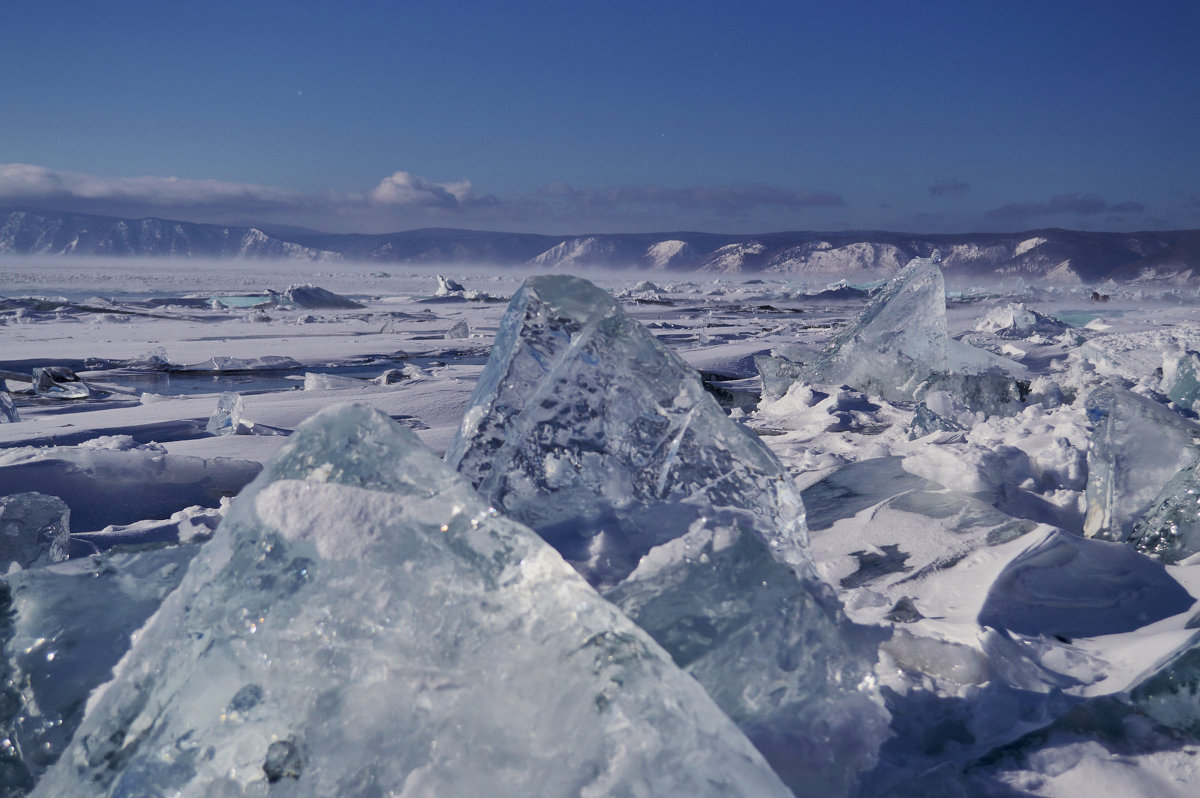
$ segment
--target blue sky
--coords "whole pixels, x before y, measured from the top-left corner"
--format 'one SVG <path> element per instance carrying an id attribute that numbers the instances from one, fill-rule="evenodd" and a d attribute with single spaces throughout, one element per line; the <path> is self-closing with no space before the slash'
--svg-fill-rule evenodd
<path id="1" fill-rule="evenodd" d="M 1128 230 L 1200 227 L 1200 4 L 1191 0 L 988 2 L 772 2 L 753 0 L 518 2 L 147 2 L 46 1 L 4 5 L 0 54 L 0 204 L 229 223 L 292 224 L 338 232 L 381 232 L 431 226 L 558 233 L 693 230 L 721 232 L 870 229 L 928 232 L 1006 231 L 1045 227 Z"/>

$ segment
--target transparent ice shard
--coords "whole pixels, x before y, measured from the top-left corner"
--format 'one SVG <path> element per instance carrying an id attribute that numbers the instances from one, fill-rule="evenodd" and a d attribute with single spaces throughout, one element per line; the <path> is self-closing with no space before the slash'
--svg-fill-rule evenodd
<path id="1" fill-rule="evenodd" d="M 0 423 L 16 423 L 20 422 L 20 415 L 9 393 L 0 387 Z"/>
<path id="2" fill-rule="evenodd" d="M 1135 522 L 1128 542 L 1144 554 L 1170 564 L 1174 564 L 1200 551 L 1200 462 L 1196 462 L 1179 471 L 1163 488 L 1146 514 Z"/>
<path id="3" fill-rule="evenodd" d="M 1197 402 L 1200 398 L 1200 355 L 1189 350 L 1172 349 L 1164 354 L 1163 367 L 1162 389 L 1177 406 L 1190 410 L 1196 410 Z"/>
<path id="4" fill-rule="evenodd" d="M 1126 702 L 1136 710 L 1169 729 L 1174 729 L 1200 740 L 1200 642 L 1194 640 L 1163 664 L 1144 676 L 1128 691 Z"/>
<path id="5" fill-rule="evenodd" d="M 470 329 L 467 321 L 465 319 L 457 322 L 449 328 L 445 334 L 445 338 L 450 339 L 464 339 L 470 337 Z"/>
<path id="6" fill-rule="evenodd" d="M 34 392 L 39 396 L 47 398 L 68 400 L 85 399 L 91 396 L 91 391 L 85 383 L 81 381 L 68 369 L 57 367 L 38 367 L 33 369 L 33 384 Z"/>
<path id="7" fill-rule="evenodd" d="M 412 435 L 375 409 L 342 405 L 322 411 L 303 424 L 233 504 L 225 521 L 193 561 L 182 583 L 140 633 L 114 680 L 96 700 L 65 753 L 39 784 L 35 795 L 246 794 L 329 795 L 787 795 L 786 790 L 741 733 L 647 635 L 589 587 L 552 549 L 525 527 L 499 516 Z"/>
<path id="8" fill-rule="evenodd" d="M 801 379 L 804 373 L 804 364 L 777 355 L 755 355 L 754 364 L 761 378 L 762 388 L 761 399 L 768 401 L 775 401 L 787 394 L 789 388 L 797 381 Z"/>
<path id="9" fill-rule="evenodd" d="M 966 431 L 966 427 L 949 418 L 940 415 L 932 410 L 923 401 L 918 403 L 915 409 L 914 417 L 909 427 L 908 440 L 914 440 L 937 432 L 954 433 L 962 433 Z"/>
<path id="10" fill-rule="evenodd" d="M 860 631 L 846 622 L 828 586 L 818 579 L 810 559 L 802 503 L 789 476 L 761 440 L 731 420 L 705 391 L 698 374 L 619 308 L 609 295 L 583 279 L 560 275 L 530 278 L 512 299 L 460 430 L 446 456 L 497 509 L 534 528 L 588 579 L 661 643 L 743 728 L 789 785 L 804 794 L 846 793 L 857 770 L 871 764 L 882 727 L 880 712 L 857 687 L 874 657 Z"/>
<path id="11" fill-rule="evenodd" d="M 36 492 L 24 492 L 0 497 L 0 573 L 7 572 L 13 563 L 23 568 L 39 567 L 66 559 L 70 536 L 70 511 L 66 503 L 57 497 Z"/>
<path id="12" fill-rule="evenodd" d="M 213 435 L 231 435 L 238 434 L 244 411 L 244 405 L 241 395 L 235 392 L 225 392 L 220 395 L 216 409 L 206 425 L 206 431 Z"/>
<path id="13" fill-rule="evenodd" d="M 1127 541 L 1137 520 L 1147 512 L 1164 486 L 1181 470 L 1195 462 L 1200 455 L 1200 428 L 1159 403 L 1121 388 L 1106 386 L 1091 392 L 1085 403 L 1088 418 L 1094 424 L 1087 455 L 1088 474 L 1084 535 L 1115 541 Z"/>
<path id="14" fill-rule="evenodd" d="M 858 318 L 835 337 L 804 374 L 808 382 L 837 385 L 841 384 L 894 401 L 911 401 L 915 390 L 921 381 L 938 372 L 984 373 L 993 371 L 1022 372 L 1022 366 L 949 338 L 946 327 L 945 288 L 942 272 L 934 258 L 915 258 L 877 294 Z"/>
<path id="15" fill-rule="evenodd" d="M 8 575 L 0 580 L 0 741 L 0 793 L 9 798 L 25 794 L 62 753 L 82 719 L 86 702 L 93 691 L 111 679 L 114 667 L 129 647 L 132 636 L 178 584 L 198 546 L 167 547 L 86 557 Z"/>
<path id="16" fill-rule="evenodd" d="M 1030 382 L 1000 373 L 985 373 L 937 372 L 922 380 L 913 393 L 916 398 L 923 399 L 932 392 L 946 392 L 972 412 L 980 412 L 987 416 L 1014 416 L 1027 406 L 1025 400 L 1030 390 Z"/>

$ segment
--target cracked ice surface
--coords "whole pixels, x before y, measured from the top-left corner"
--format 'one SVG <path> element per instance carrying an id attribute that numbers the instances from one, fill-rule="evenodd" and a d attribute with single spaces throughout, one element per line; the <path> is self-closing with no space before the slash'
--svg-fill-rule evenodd
<path id="1" fill-rule="evenodd" d="M 303 424 L 236 500 L 212 540 L 203 546 L 183 582 L 148 625 L 57 764 L 40 782 L 34 795 L 265 794 L 272 784 L 289 795 L 411 794 L 430 795 L 786 795 L 786 791 L 745 738 L 653 641 L 592 589 L 529 529 L 497 515 L 413 436 L 379 412 L 357 405 L 325 409 Z"/>
<path id="2" fill-rule="evenodd" d="M 829 589 L 816 575 L 808 555 L 802 503 L 785 471 L 759 439 L 734 423 L 704 390 L 698 375 L 619 308 L 609 295 L 579 277 L 532 277 L 513 298 L 466 417 L 446 456 L 499 509 L 534 528 L 689 670 L 760 748 L 788 784 L 800 794 L 841 794 L 853 783 L 856 771 L 870 765 L 882 726 L 881 713 L 857 687 L 867 673 L 870 641 L 844 619 Z"/>

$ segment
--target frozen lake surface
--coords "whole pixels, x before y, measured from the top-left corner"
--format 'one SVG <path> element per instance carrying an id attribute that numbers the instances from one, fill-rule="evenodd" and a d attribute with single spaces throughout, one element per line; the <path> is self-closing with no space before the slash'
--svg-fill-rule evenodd
<path id="1" fill-rule="evenodd" d="M 15 259 L 0 261 L 0 419 L 0 514 L 5 561 L 0 763 L 0 795 L 329 795 L 535 794 L 1047 795 L 1193 795 L 1200 780 L 1199 514 L 1194 464 L 1200 456 L 1200 299 L 1194 289 L 1107 285 L 1100 303 L 1089 285 L 944 286 L 937 263 L 918 260 L 889 285 L 807 285 L 766 275 L 582 273 L 601 290 L 507 271 L 287 263 Z"/>

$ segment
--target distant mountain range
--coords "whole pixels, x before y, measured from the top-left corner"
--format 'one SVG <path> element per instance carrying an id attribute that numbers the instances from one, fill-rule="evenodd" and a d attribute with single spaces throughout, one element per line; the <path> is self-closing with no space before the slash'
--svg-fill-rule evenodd
<path id="1" fill-rule="evenodd" d="M 269 232 L 253 227 L 236 227 L 157 219 L 127 219 L 29 209 L 0 209 L 0 255 L 90 255 L 279 258 L 313 261 L 346 260 L 386 263 L 439 264 L 471 263 L 582 271 L 598 268 L 628 268 L 650 271 L 726 273 L 772 273 L 819 278 L 875 279 L 889 275 L 913 258 L 941 250 L 946 274 L 973 277 L 993 276 L 1092 284 L 1108 280 L 1200 284 L 1200 230 L 1103 233 L 1050 229 L 1008 233 L 922 235 L 886 232 L 784 232 L 755 235 L 729 235 L 687 232 L 558 236 L 446 229 L 425 229 L 386 234 L 328 234 L 281 228 Z"/>

